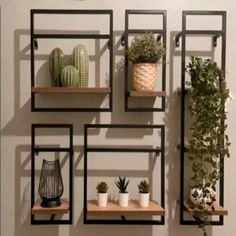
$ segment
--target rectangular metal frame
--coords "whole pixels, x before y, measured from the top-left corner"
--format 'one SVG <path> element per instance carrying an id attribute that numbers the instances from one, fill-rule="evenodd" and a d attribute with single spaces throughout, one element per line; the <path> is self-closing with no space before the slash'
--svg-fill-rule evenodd
<path id="1" fill-rule="evenodd" d="M 178 42 L 180 37 L 182 37 L 182 42 L 181 65 L 181 99 L 180 122 L 180 224 L 187 225 L 198 225 L 200 221 L 194 220 L 188 220 L 184 219 L 184 214 L 185 210 L 184 203 L 184 180 L 185 172 L 184 174 L 185 156 L 185 142 L 184 144 L 185 136 L 184 132 L 185 130 L 185 95 L 186 97 L 185 83 L 186 51 L 186 37 L 189 35 L 208 35 L 212 36 L 213 42 L 213 46 L 216 47 L 217 45 L 217 38 L 220 37 L 222 38 L 221 53 L 221 69 L 225 72 L 226 48 L 226 11 L 183 11 L 182 16 L 182 31 L 177 35 L 176 40 L 176 46 L 180 45 Z M 187 30 L 186 27 L 187 17 L 192 15 L 213 16 L 222 16 L 222 26 L 221 30 Z M 224 204 L 224 160 L 222 157 L 220 161 L 222 175 L 220 175 L 219 186 L 219 202 L 222 207 Z M 215 225 L 223 225 L 223 216 L 219 216 L 219 220 L 209 220 L 206 224 Z"/>
<path id="2" fill-rule="evenodd" d="M 167 22 L 166 17 L 167 19 L 167 14 L 165 10 L 126 10 L 125 15 L 125 25 L 124 40 L 125 52 L 127 52 L 128 51 L 129 45 L 128 39 L 130 34 L 138 34 L 148 32 L 146 31 L 151 32 L 159 35 L 159 39 L 163 39 L 163 44 L 166 45 L 166 36 Z M 129 29 L 129 16 L 132 15 L 161 15 L 163 18 L 163 24 L 162 29 Z M 125 84 L 124 88 L 125 98 L 125 111 L 128 112 L 137 112 L 135 111 L 142 112 L 156 112 L 165 111 L 165 96 L 161 96 L 161 107 L 157 108 L 153 107 L 152 108 L 144 107 L 129 107 L 129 101 L 130 97 L 129 92 L 129 63 L 127 53 L 125 55 Z M 166 91 L 166 56 L 163 56 L 162 61 L 162 91 Z"/>
<path id="3" fill-rule="evenodd" d="M 132 224 L 137 225 L 164 225 L 165 221 L 165 217 L 162 215 L 160 220 L 126 220 L 124 216 L 121 220 L 111 219 L 87 219 L 87 189 L 88 167 L 87 161 L 88 156 L 88 152 L 136 152 L 136 153 L 140 152 L 144 152 L 155 153 L 160 154 L 161 162 L 161 207 L 165 208 L 165 125 L 146 125 L 124 124 L 85 124 L 84 127 L 84 224 L 121 224 L 128 225 Z M 106 128 L 110 128 L 117 129 L 124 128 L 135 129 L 159 129 L 161 132 L 161 147 L 157 147 L 156 149 L 142 149 L 140 150 L 136 148 L 99 148 L 93 149 L 88 147 L 88 130 L 96 128 L 101 129 Z"/>
<path id="4" fill-rule="evenodd" d="M 32 209 L 35 203 L 35 161 L 36 155 L 40 152 L 68 152 L 69 154 L 69 214 L 69 218 L 67 219 L 54 219 L 55 214 L 54 216 L 52 213 L 50 220 L 35 219 L 35 215 L 31 213 L 31 224 L 35 225 L 44 224 L 72 224 L 73 208 L 73 153 L 73 125 L 71 124 L 32 124 L 31 133 L 31 209 Z M 36 129 L 40 129 L 41 128 L 50 128 L 57 129 L 61 128 L 66 129 L 64 128 L 69 129 L 69 147 L 67 148 L 52 148 L 48 147 L 44 148 L 42 147 L 38 147 L 35 143 L 35 135 Z"/>
<path id="5" fill-rule="evenodd" d="M 35 85 L 35 43 L 37 46 L 37 38 L 54 38 L 61 39 L 59 38 L 69 39 L 73 38 L 92 39 L 108 39 L 109 59 L 109 85 L 111 89 L 111 93 L 107 94 L 109 97 L 109 108 L 81 108 L 79 107 L 75 108 L 63 107 L 57 108 L 53 107 L 49 108 L 37 108 L 35 104 L 35 93 L 31 91 L 31 111 L 34 112 L 36 111 L 41 112 L 108 112 L 112 111 L 112 107 L 113 75 L 113 10 L 75 10 L 69 9 L 63 10 L 57 9 L 32 9 L 30 16 L 30 30 L 31 52 L 31 87 L 33 88 Z M 37 14 L 53 14 L 51 15 L 58 14 L 70 14 L 97 15 L 109 15 L 109 34 L 49 34 L 35 34 L 34 17 Z"/>

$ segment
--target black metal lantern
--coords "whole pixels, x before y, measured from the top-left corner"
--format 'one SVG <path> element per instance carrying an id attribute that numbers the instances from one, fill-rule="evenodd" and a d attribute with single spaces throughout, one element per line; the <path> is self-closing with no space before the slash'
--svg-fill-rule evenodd
<path id="1" fill-rule="evenodd" d="M 58 159 L 54 161 L 51 161 L 43 160 L 41 174 L 39 184 L 39 189 L 38 189 L 40 197 L 42 198 L 42 201 L 41 206 L 50 208 L 52 207 L 56 207 L 61 205 L 60 198 L 62 196 L 64 188 L 63 187 L 60 164 Z"/>

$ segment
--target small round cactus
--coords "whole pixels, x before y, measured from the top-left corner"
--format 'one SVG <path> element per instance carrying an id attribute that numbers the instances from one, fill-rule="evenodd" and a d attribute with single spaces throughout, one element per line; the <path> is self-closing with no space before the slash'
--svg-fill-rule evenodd
<path id="1" fill-rule="evenodd" d="M 61 83 L 63 87 L 77 87 L 78 85 L 78 76 L 79 72 L 78 71 L 74 66 L 68 65 L 64 67 L 62 71 L 61 79 Z"/>

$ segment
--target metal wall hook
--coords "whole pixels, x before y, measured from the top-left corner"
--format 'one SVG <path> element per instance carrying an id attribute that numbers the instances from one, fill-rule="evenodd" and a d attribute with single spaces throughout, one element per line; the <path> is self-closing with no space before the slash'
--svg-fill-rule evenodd
<path id="1" fill-rule="evenodd" d="M 34 39 L 33 43 L 34 41 L 34 49 L 37 50 L 38 50 L 38 43 L 37 39 Z"/>
<path id="2" fill-rule="evenodd" d="M 162 37 L 162 35 L 158 35 L 157 38 L 157 42 L 160 42 Z"/>
<path id="3" fill-rule="evenodd" d="M 217 39 L 221 36 L 219 35 L 215 35 L 212 37 L 212 41 L 213 47 L 217 47 Z"/>
<path id="4" fill-rule="evenodd" d="M 124 46 L 125 46 L 125 37 L 124 33 L 121 37 L 121 45 Z"/>
<path id="5" fill-rule="evenodd" d="M 182 32 L 181 32 L 177 34 L 175 38 L 175 46 L 178 47 L 180 46 L 180 39 L 182 36 Z"/>

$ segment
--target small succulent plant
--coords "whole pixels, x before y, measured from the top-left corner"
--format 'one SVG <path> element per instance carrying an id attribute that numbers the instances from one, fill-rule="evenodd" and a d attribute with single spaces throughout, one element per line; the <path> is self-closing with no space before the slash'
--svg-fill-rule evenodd
<path id="1" fill-rule="evenodd" d="M 145 180 L 141 181 L 140 182 L 138 185 L 138 188 L 140 193 L 149 193 L 149 183 Z"/>
<path id="2" fill-rule="evenodd" d="M 126 180 L 126 176 L 122 177 L 119 176 L 119 181 L 118 179 L 115 183 L 119 190 L 121 190 L 118 192 L 123 193 L 127 193 L 128 191 L 127 192 L 127 187 L 129 183 L 129 180 Z"/>
<path id="3" fill-rule="evenodd" d="M 107 183 L 103 181 L 98 183 L 96 188 L 98 193 L 107 193 L 108 187 Z"/>

